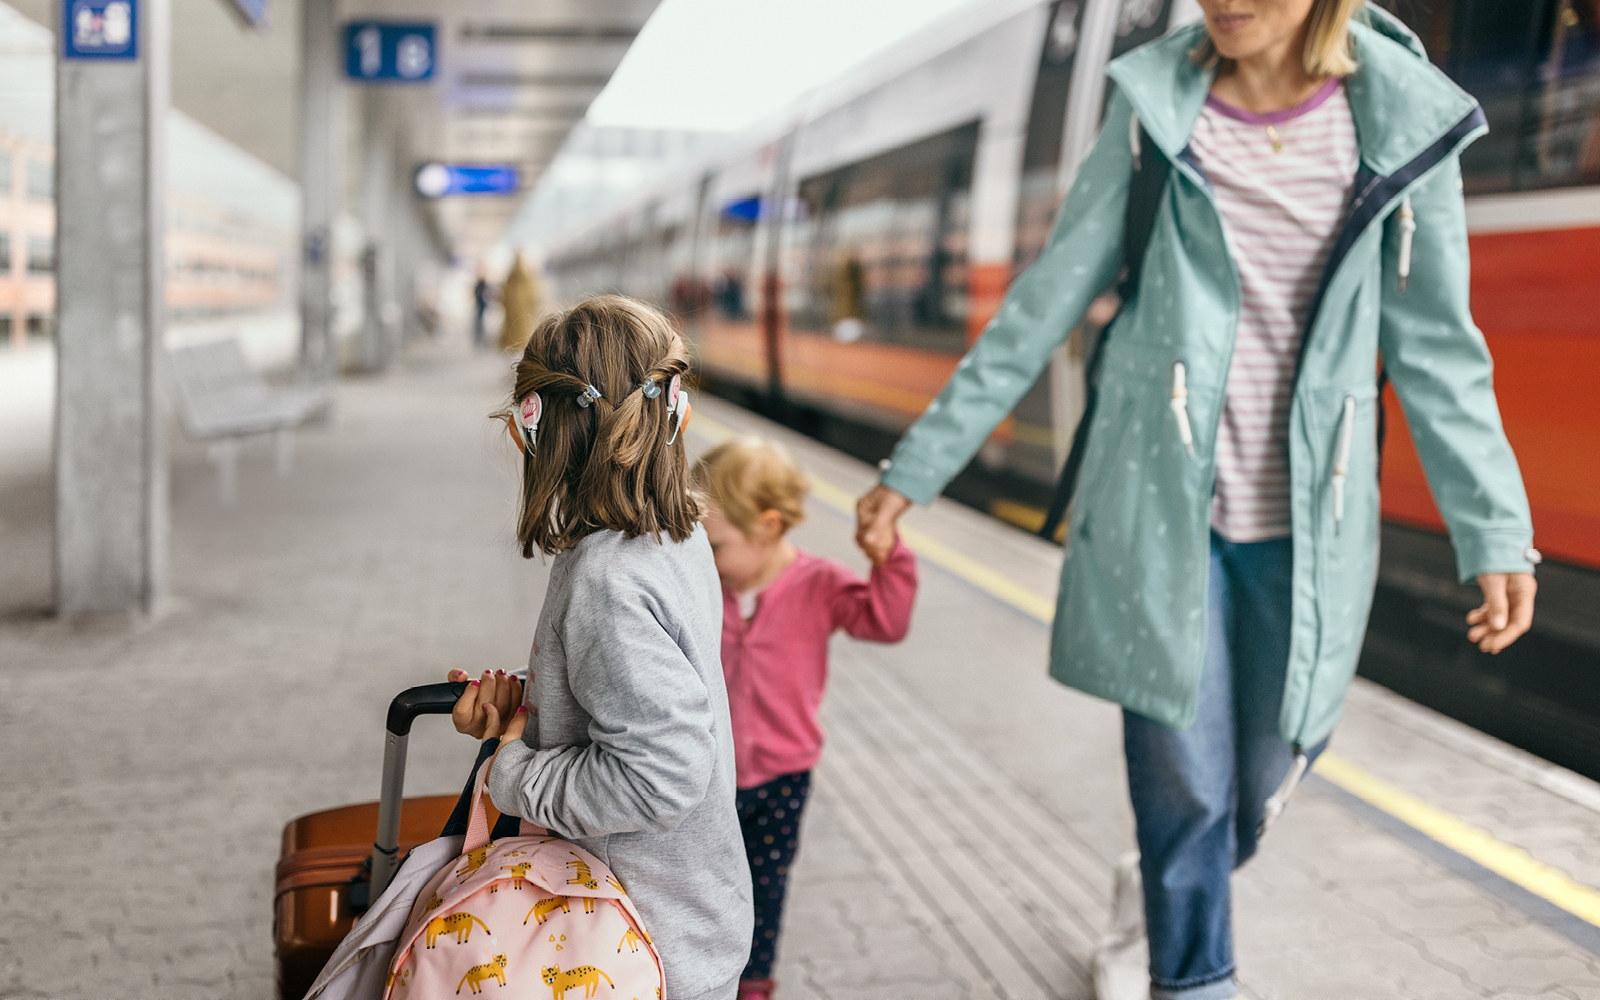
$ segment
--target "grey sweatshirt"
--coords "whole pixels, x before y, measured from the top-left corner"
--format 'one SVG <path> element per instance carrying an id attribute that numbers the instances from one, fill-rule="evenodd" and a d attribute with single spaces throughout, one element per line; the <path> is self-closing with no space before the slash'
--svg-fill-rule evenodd
<path id="1" fill-rule="evenodd" d="M 753 925 L 751 881 L 735 806 L 735 765 L 728 706 L 720 660 L 722 594 L 706 533 L 699 526 L 685 543 L 601 531 L 555 557 L 532 651 L 527 699 L 531 717 L 522 742 L 502 746 L 487 784 L 498 809 L 530 820 L 583 847 L 608 865 L 634 901 L 661 957 L 668 1000 L 731 999 L 749 954 Z"/>

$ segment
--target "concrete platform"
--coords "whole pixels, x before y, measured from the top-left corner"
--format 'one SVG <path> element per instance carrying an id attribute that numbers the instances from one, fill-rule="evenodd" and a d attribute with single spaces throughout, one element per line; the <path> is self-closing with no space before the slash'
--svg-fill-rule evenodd
<path id="1" fill-rule="evenodd" d="M 545 565 L 519 559 L 510 539 L 515 477 L 503 431 L 485 419 L 504 387 L 504 360 L 422 347 L 382 381 L 345 382 L 332 424 L 300 436 L 294 475 L 276 478 L 267 445 L 245 452 L 238 505 L 220 506 L 202 447 L 174 437 L 174 601 L 156 620 L 64 623 L 49 617 L 48 422 L 20 367 L 0 367 L 0 574 L 0 852 L 0 997 L 267 998 L 271 996 L 271 874 L 283 822 L 301 813 L 375 795 L 384 707 L 394 691 L 462 669 L 508 666 L 524 657 L 544 585 Z M 924 563 L 913 634 L 896 647 L 838 641 L 825 717 L 831 739 L 808 812 L 779 961 L 780 998 L 1087 998 L 1089 957 L 1107 914 L 1111 861 L 1132 845 L 1116 709 L 1057 686 L 1044 676 L 1047 608 L 1060 551 L 955 504 L 939 503 L 906 519 Z M 1373 688 L 1359 684 L 1333 748 L 1369 785 L 1313 778 L 1236 883 L 1239 965 L 1249 997 L 1600 997 L 1594 925 L 1574 915 L 1600 881 L 1600 788 Z M 799 544 L 861 568 L 845 507 L 871 479 L 871 469 L 714 400 L 697 399 L 693 446 L 739 429 L 783 437 L 820 481 Z M 473 749 L 441 722 L 414 730 L 408 792 L 456 789 Z M 1425 805 L 1498 847 L 1463 865 L 1470 842 L 1447 848 L 1372 801 L 1425 824 Z M 1545 887 L 1565 910 L 1515 879 Z"/>

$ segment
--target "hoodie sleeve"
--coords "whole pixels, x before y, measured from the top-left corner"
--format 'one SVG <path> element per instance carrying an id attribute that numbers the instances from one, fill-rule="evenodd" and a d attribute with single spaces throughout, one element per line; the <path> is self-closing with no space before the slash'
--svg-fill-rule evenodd
<path id="1" fill-rule="evenodd" d="M 514 741 L 500 751 L 487 784 L 498 808 L 569 836 L 589 837 L 640 831 L 671 832 L 705 798 L 717 753 L 712 695 L 676 641 L 670 614 L 646 583 L 626 573 L 612 572 L 575 578 L 561 631 L 572 696 L 590 716 L 588 747 L 568 746 L 535 750 L 524 741 Z"/>
<path id="2" fill-rule="evenodd" d="M 1430 487 L 1453 540 L 1461 581 L 1470 582 L 1482 573 L 1531 572 L 1532 518 L 1517 462 L 1503 431 L 1492 381 L 1492 359 L 1470 312 L 1468 244 L 1459 163 L 1453 156 L 1410 194 L 1415 224 L 1407 289 L 1398 289 L 1399 222 L 1392 218 L 1385 235 L 1383 300 L 1379 336 L 1383 362 L 1401 403 Z"/>
<path id="3" fill-rule="evenodd" d="M 1114 91 L 1099 138 L 1079 173 L 1059 215 L 1048 245 L 1035 263 L 1011 285 L 999 311 L 958 366 L 943 390 L 898 444 L 881 482 L 918 503 L 930 502 L 963 467 L 1038 378 L 1053 351 L 1080 322 L 1091 301 L 1111 284 L 1120 269 L 1124 222 L 1132 160 L 1129 138 L 1132 107 L 1121 91 Z"/>

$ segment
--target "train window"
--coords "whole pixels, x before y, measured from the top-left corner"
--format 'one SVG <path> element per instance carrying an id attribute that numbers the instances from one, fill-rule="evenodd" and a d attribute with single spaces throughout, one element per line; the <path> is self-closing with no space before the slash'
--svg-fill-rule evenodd
<path id="1" fill-rule="evenodd" d="M 1059 0 L 1051 6 L 1049 23 L 1042 48 L 1031 101 L 1024 147 L 1024 158 L 1017 213 L 1014 266 L 1018 272 L 1030 265 L 1043 249 L 1060 205 L 1059 175 L 1069 91 L 1085 3 L 1081 0 Z M 1171 0 L 1121 0 L 1112 59 L 1163 35 L 1170 17 Z"/>
<path id="2" fill-rule="evenodd" d="M 830 332 L 844 340 L 863 338 L 949 352 L 964 351 L 967 283 L 966 234 L 979 123 L 973 122 L 859 162 L 801 180 L 793 215 L 797 216 L 790 256 L 796 280 L 787 295 L 795 328 Z"/>
<path id="3" fill-rule="evenodd" d="M 724 200 L 718 210 L 714 230 L 710 274 L 710 292 L 712 303 L 722 319 L 737 321 L 752 318 L 749 283 L 752 271 L 756 224 L 760 216 L 761 198 L 752 194 Z"/>
<path id="4" fill-rule="evenodd" d="M 1434 62 L 1482 103 L 1491 131 L 1463 152 L 1462 166 L 1467 193 L 1487 193 L 1573 185 L 1600 181 L 1600 0 L 1535 0 L 1514 4 L 1484 0 L 1392 0 L 1387 5 L 1421 36 Z"/>

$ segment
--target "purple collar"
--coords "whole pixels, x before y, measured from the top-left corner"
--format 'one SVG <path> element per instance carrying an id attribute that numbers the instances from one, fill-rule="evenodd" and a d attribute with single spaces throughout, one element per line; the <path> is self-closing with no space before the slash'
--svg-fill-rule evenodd
<path id="1" fill-rule="evenodd" d="M 1321 88 L 1305 101 L 1292 108 L 1264 113 L 1251 112 L 1228 103 L 1211 94 L 1207 94 L 1206 105 L 1229 118 L 1255 125 L 1276 125 L 1285 123 L 1316 109 L 1328 100 L 1342 86 L 1342 78 L 1331 77 Z"/>

